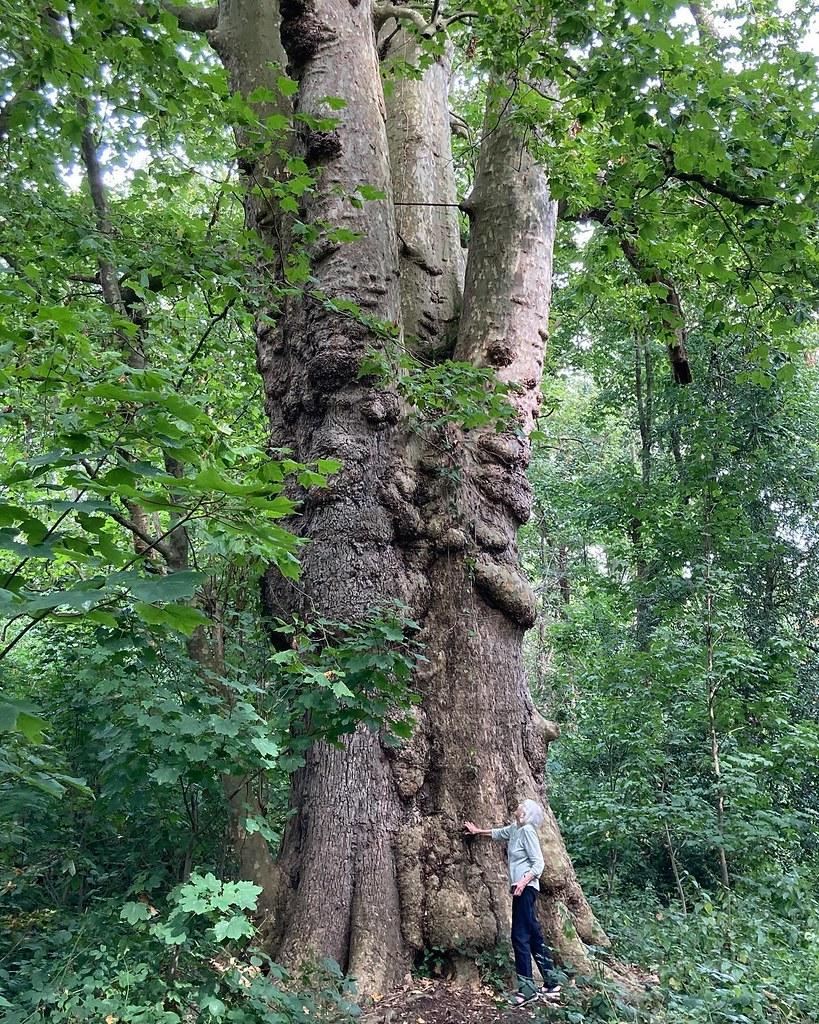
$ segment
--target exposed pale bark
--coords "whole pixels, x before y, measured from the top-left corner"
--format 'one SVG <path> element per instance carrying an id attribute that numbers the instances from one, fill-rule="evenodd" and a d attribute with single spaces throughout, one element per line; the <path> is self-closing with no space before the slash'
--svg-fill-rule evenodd
<path id="1" fill-rule="evenodd" d="M 690 3 L 687 5 L 697 27 L 699 35 L 699 40 L 701 45 L 709 41 L 713 42 L 718 40 L 719 35 L 714 17 L 712 13 L 705 5 L 697 3 Z"/>
<path id="2" fill-rule="evenodd" d="M 515 535 L 531 510 L 531 492 L 525 473 L 529 458 L 528 434 L 536 422 L 540 401 L 540 381 L 547 337 L 556 205 L 550 198 L 546 173 L 534 163 L 513 120 L 514 107 L 499 95 L 490 97 L 475 186 L 466 204 L 472 221 L 463 310 L 455 358 L 495 368 L 499 377 L 520 389 L 511 397 L 518 414 L 518 434 L 498 435 L 488 430 L 465 440 L 462 451 L 463 483 L 458 498 L 460 525 L 473 540 L 466 553 L 475 559 L 473 572 L 469 572 L 469 558 L 445 557 L 435 566 L 442 582 L 427 620 L 432 668 L 440 661 L 437 708 L 424 704 L 431 721 L 447 723 L 435 739 L 451 769 L 447 796 L 453 807 L 476 806 L 485 818 L 529 795 L 545 799 L 542 786 L 547 744 L 557 733 L 532 707 L 522 659 L 522 635 L 535 619 L 534 595 L 520 572 Z M 587 962 L 581 940 L 605 942 L 578 885 L 553 815 L 549 811 L 541 835 L 546 863 L 540 909 L 548 940 L 564 957 L 580 964 Z M 494 916 L 505 931 L 509 902 L 502 876 L 498 878 L 497 852 L 471 850 Z M 486 897 L 469 881 L 469 872 L 459 880 L 472 899 L 477 941 L 487 943 Z M 463 761 L 463 749 L 475 750 L 476 778 L 470 782 Z"/>
<path id="3" fill-rule="evenodd" d="M 523 433 L 528 434 L 536 422 L 541 399 L 540 385 L 547 337 L 551 286 L 552 257 L 558 205 L 550 199 L 546 175 L 535 164 L 510 116 L 513 108 L 505 98 L 496 98 L 489 103 L 475 186 L 465 205 L 472 220 L 464 304 L 455 358 L 495 368 L 500 380 L 519 385 L 523 391 L 515 400 Z"/>
<path id="4" fill-rule="evenodd" d="M 205 7 L 195 5 L 176 4 L 166 0 L 159 0 L 158 4 L 152 6 L 145 4 L 139 4 L 135 6 L 136 13 L 143 17 L 149 18 L 155 15 L 161 9 L 175 16 L 180 27 L 188 31 L 202 33 L 214 29 L 217 23 L 219 14 L 219 4 Z"/>
<path id="5" fill-rule="evenodd" d="M 175 16 L 181 27 L 190 31 L 203 32 L 214 28 L 217 22 L 218 14 L 218 4 L 207 7 L 203 7 L 191 5 L 180 5 L 172 3 L 167 0 L 160 0 L 162 8 Z"/>
<path id="6" fill-rule="evenodd" d="M 454 349 L 462 297 L 465 258 L 460 241 L 448 97 L 451 70 L 449 56 L 446 52 L 428 66 L 421 77 L 399 76 L 386 100 L 387 122 L 400 258 L 401 304 L 404 329 L 410 349 L 425 355 L 440 356 Z M 387 63 L 398 60 L 418 67 L 421 50 L 416 38 L 389 19 L 380 34 L 390 41 L 385 45 Z"/>

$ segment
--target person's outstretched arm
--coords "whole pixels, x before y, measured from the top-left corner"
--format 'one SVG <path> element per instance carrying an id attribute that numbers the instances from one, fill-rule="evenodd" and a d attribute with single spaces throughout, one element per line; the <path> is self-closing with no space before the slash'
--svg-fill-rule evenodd
<path id="1" fill-rule="evenodd" d="M 495 840 L 508 840 L 511 830 L 511 826 L 509 825 L 503 827 L 486 829 L 479 827 L 472 822 L 468 820 L 464 822 L 464 828 L 466 832 L 472 835 L 477 835 L 489 837 Z"/>

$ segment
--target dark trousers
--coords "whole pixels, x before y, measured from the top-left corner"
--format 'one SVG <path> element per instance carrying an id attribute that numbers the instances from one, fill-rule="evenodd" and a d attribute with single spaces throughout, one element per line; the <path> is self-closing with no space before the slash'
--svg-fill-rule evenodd
<path id="1" fill-rule="evenodd" d="M 519 979 L 531 980 L 533 976 L 532 971 L 532 955 L 547 986 L 551 981 L 554 964 L 544 942 L 541 930 L 536 915 L 536 901 L 539 893 L 532 887 L 528 885 L 520 896 L 513 896 L 512 905 L 512 919 L 511 940 L 514 951 L 516 971 Z"/>

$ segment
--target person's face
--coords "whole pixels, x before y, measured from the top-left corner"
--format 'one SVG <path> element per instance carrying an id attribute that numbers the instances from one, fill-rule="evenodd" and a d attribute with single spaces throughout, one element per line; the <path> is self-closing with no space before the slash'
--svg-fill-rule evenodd
<path id="1" fill-rule="evenodd" d="M 520 826 L 524 823 L 525 811 L 522 804 L 517 806 L 514 816 L 517 824 Z"/>

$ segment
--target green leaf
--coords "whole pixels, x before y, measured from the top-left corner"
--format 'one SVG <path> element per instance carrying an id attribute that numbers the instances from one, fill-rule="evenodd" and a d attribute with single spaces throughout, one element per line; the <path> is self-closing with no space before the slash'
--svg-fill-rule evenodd
<path id="1" fill-rule="evenodd" d="M 233 882 L 227 882 L 223 883 L 224 889 L 230 893 L 231 899 L 231 904 L 247 910 L 255 910 L 258 898 L 263 891 L 262 887 L 246 880 L 240 880 Z"/>
<path id="2" fill-rule="evenodd" d="M 119 622 L 115 615 L 102 609 L 93 609 L 85 615 L 86 620 L 101 625 L 106 626 L 113 629 L 118 627 Z"/>
<path id="3" fill-rule="evenodd" d="M 404 739 L 408 739 L 411 737 L 413 730 L 413 722 L 405 719 L 392 722 L 389 727 L 391 732 L 397 736 Z"/>
<path id="4" fill-rule="evenodd" d="M 235 940 L 244 937 L 252 937 L 256 931 L 253 926 L 243 915 L 234 915 L 229 918 L 218 921 L 213 928 L 213 934 L 217 941 L 223 941 L 227 939 L 231 939 Z"/>
<path id="5" fill-rule="evenodd" d="M 341 680 L 336 680 L 331 683 L 331 690 L 336 697 L 343 698 L 353 698 L 355 695 L 351 689 Z"/>
<path id="6" fill-rule="evenodd" d="M 19 732 L 31 743 L 40 744 L 43 740 L 43 734 L 49 727 L 49 723 L 39 715 L 33 705 L 23 701 L 0 697 L 0 732 Z"/>
<path id="7" fill-rule="evenodd" d="M 227 1007 L 225 1003 L 215 995 L 209 995 L 202 1001 L 202 1008 L 213 1017 L 218 1019 L 224 1016 L 227 1011 Z"/>
<path id="8" fill-rule="evenodd" d="M 130 924 L 135 924 L 141 921 L 146 921 L 150 919 L 151 915 L 148 907 L 145 903 L 137 901 L 132 901 L 125 904 L 120 913 L 120 918 Z"/>
<path id="9" fill-rule="evenodd" d="M 280 749 L 278 744 L 265 736 L 255 736 L 251 741 L 253 745 L 263 757 L 266 761 L 273 761 L 279 753 Z"/>
<path id="10" fill-rule="evenodd" d="M 363 200 L 372 201 L 382 200 L 386 198 L 386 194 L 381 190 L 370 185 L 364 184 L 359 184 L 356 188 L 356 192 Z"/>
<path id="11" fill-rule="evenodd" d="M 165 602 L 172 602 L 191 597 L 199 586 L 203 584 L 206 578 L 204 573 L 192 571 L 179 571 L 164 576 L 144 577 L 131 573 L 114 573 L 109 578 L 109 583 L 114 583 L 127 587 L 133 597 L 139 601 L 148 603 Z"/>
<path id="12" fill-rule="evenodd" d="M 177 631 L 189 636 L 200 626 L 208 624 L 211 620 L 198 609 L 188 605 L 175 605 L 171 604 L 159 606 L 149 604 L 142 602 L 136 602 L 133 607 L 137 615 L 147 624 L 153 626 L 167 626 Z"/>
<path id="13" fill-rule="evenodd" d="M 283 76 L 277 77 L 277 86 L 280 93 L 286 97 L 291 97 L 297 93 L 299 88 L 298 82 Z"/>
<path id="14" fill-rule="evenodd" d="M 182 945 L 188 940 L 188 934 L 185 922 L 184 917 L 180 915 L 174 915 L 165 923 L 160 923 L 153 926 L 151 932 L 166 945 Z"/>

